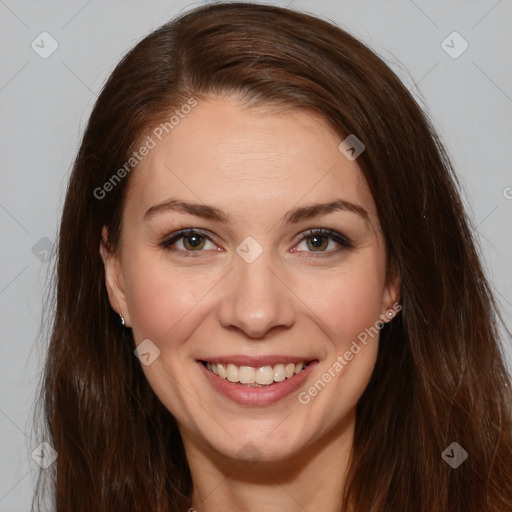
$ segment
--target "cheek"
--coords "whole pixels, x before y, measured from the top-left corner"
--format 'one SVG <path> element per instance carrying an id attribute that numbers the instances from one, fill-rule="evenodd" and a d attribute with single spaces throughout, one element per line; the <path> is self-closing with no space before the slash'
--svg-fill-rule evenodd
<path id="1" fill-rule="evenodd" d="M 377 251 L 367 250 L 344 267 L 334 272 L 330 272 L 325 278 L 308 280 L 303 281 L 304 285 L 301 295 L 310 297 L 309 304 L 316 314 L 329 329 L 330 336 L 335 340 L 337 352 L 341 350 L 361 333 L 375 325 L 383 311 L 383 294 L 385 279 L 385 268 Z"/>
<path id="2" fill-rule="evenodd" d="M 150 254 L 143 252 L 131 251 L 129 259 L 126 263 L 126 280 L 128 284 L 126 288 L 134 334 L 137 340 L 140 336 L 157 340 L 167 331 L 172 328 L 173 324 L 183 315 L 191 300 L 190 289 L 175 272 L 171 273 L 163 264 Z"/>
<path id="3" fill-rule="evenodd" d="M 140 251 L 132 250 L 126 262 L 126 290 L 129 303 L 133 334 L 137 341 L 149 338 L 161 347 L 171 344 L 175 346 L 179 340 L 186 340 L 191 334 L 198 321 L 198 316 L 202 315 L 203 298 L 219 279 L 214 272 L 203 272 L 197 269 L 188 269 L 180 268 L 167 262 L 163 253 L 156 253 L 152 251 Z"/>
<path id="4" fill-rule="evenodd" d="M 354 268 L 349 271 L 341 273 L 319 292 L 316 298 L 315 312 L 329 328 L 328 334 L 331 342 L 326 358 L 322 363 L 317 380 L 304 390 L 300 398 L 302 404 L 306 403 L 311 405 L 315 411 L 323 411 L 326 426 L 333 424 L 355 407 L 367 386 L 373 372 L 378 354 L 383 282 L 384 277 L 375 261 L 373 265 L 365 266 L 364 272 L 356 272 Z"/>

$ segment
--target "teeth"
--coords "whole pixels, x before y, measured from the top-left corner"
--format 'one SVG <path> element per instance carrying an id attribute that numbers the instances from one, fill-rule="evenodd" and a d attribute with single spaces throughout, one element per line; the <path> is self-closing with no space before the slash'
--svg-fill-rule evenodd
<path id="1" fill-rule="evenodd" d="M 239 382 L 239 367 L 232 364 L 228 364 L 227 366 L 227 370 L 226 371 L 227 375 L 226 377 L 229 381 L 234 383 Z M 213 369 L 216 365 L 212 364 L 212 372 L 215 373 Z"/>
<path id="2" fill-rule="evenodd" d="M 285 370 L 285 374 L 286 378 L 291 378 L 295 373 L 295 367 L 296 365 L 292 363 L 290 363 L 286 365 Z"/>
<path id="3" fill-rule="evenodd" d="M 217 366 L 218 376 L 225 379 L 227 377 L 227 373 L 226 368 L 220 363 L 215 366 Z"/>
<path id="4" fill-rule="evenodd" d="M 273 380 L 276 382 L 280 382 L 286 379 L 285 371 L 285 367 L 284 364 L 278 364 L 273 367 L 274 373 Z"/>
<path id="5" fill-rule="evenodd" d="M 293 363 L 280 363 L 273 366 L 267 365 L 256 368 L 248 366 L 237 366 L 233 364 L 214 363 L 206 362 L 206 368 L 216 375 L 233 383 L 238 383 L 255 387 L 260 386 L 267 386 L 275 382 L 281 382 L 288 378 L 290 378 L 299 373 L 307 366 L 307 362 Z"/>
<path id="6" fill-rule="evenodd" d="M 262 385 L 268 385 L 272 383 L 273 382 L 274 372 L 273 367 L 269 366 L 263 366 L 265 367 L 260 367 L 256 372 L 256 383 Z"/>
<path id="7" fill-rule="evenodd" d="M 239 373 L 239 382 L 245 384 L 253 383 L 256 382 L 256 371 L 254 368 L 246 366 L 240 366 Z"/>

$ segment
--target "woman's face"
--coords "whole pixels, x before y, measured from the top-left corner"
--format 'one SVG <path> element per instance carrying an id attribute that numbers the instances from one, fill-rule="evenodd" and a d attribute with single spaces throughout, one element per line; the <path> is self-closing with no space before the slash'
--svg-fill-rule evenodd
<path id="1" fill-rule="evenodd" d="M 111 304 L 125 319 L 140 350 L 142 367 L 155 394 L 176 418 L 186 445 L 190 443 L 231 458 L 245 458 L 253 452 L 262 460 L 282 460 L 353 424 L 356 405 L 368 382 L 376 361 L 380 320 L 392 308 L 397 296 L 397 287 L 386 279 L 385 247 L 372 197 L 358 166 L 338 149 L 341 139 L 322 121 L 305 111 L 277 113 L 268 108 L 247 110 L 234 99 L 200 102 L 160 141 L 152 134 L 155 144 L 131 175 L 123 215 L 121 250 L 113 255 L 102 249 Z M 182 229 L 191 229 L 193 233 L 177 235 Z M 310 363 L 300 373 L 301 363 Z"/>

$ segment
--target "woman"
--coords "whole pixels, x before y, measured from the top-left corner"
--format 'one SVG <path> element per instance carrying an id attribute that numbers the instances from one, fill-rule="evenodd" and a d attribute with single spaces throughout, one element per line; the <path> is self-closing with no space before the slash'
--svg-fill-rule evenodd
<path id="1" fill-rule="evenodd" d="M 512 437 L 510 380 L 505 368 L 497 329 L 498 313 L 482 269 L 448 158 L 424 114 L 391 70 L 366 47 L 336 26 L 305 14 L 271 6 L 221 3 L 196 9 L 150 34 L 125 56 L 109 78 L 93 110 L 71 176 L 61 223 L 56 281 L 56 309 L 42 395 L 49 442 L 59 455 L 44 475 L 54 477 L 55 510 L 140 511 L 294 510 L 362 511 L 512 511 Z"/>

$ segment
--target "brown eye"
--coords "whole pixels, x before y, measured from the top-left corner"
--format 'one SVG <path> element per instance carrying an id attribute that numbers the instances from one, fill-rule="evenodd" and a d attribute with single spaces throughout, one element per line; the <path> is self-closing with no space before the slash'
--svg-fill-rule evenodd
<path id="1" fill-rule="evenodd" d="M 182 237 L 183 239 L 183 244 L 186 250 L 190 250 L 192 251 L 196 249 L 202 249 L 205 244 L 204 236 L 196 233 L 192 233 Z"/>
<path id="2" fill-rule="evenodd" d="M 341 234 L 330 230 L 322 229 L 317 229 L 315 230 L 311 230 L 303 234 L 297 246 L 298 247 L 304 242 L 306 246 L 306 250 L 300 250 L 297 252 L 303 252 L 308 256 L 326 256 L 338 253 L 341 251 L 353 248 L 353 244 L 348 238 Z M 331 245 L 332 249 L 327 250 Z M 315 255 L 310 253 L 320 253 Z M 331 241 L 334 245 L 332 247 Z"/>
<path id="3" fill-rule="evenodd" d="M 207 243 L 211 243 L 215 248 L 212 238 L 206 234 L 195 230 L 189 229 L 177 232 L 171 235 L 172 236 L 160 243 L 161 247 L 169 251 L 178 253 L 187 256 L 199 256 L 204 250 Z"/>
<path id="4" fill-rule="evenodd" d="M 329 242 L 328 238 L 324 235 L 314 234 L 316 235 L 311 235 L 306 238 L 308 247 L 315 251 L 321 251 L 328 247 Z"/>

